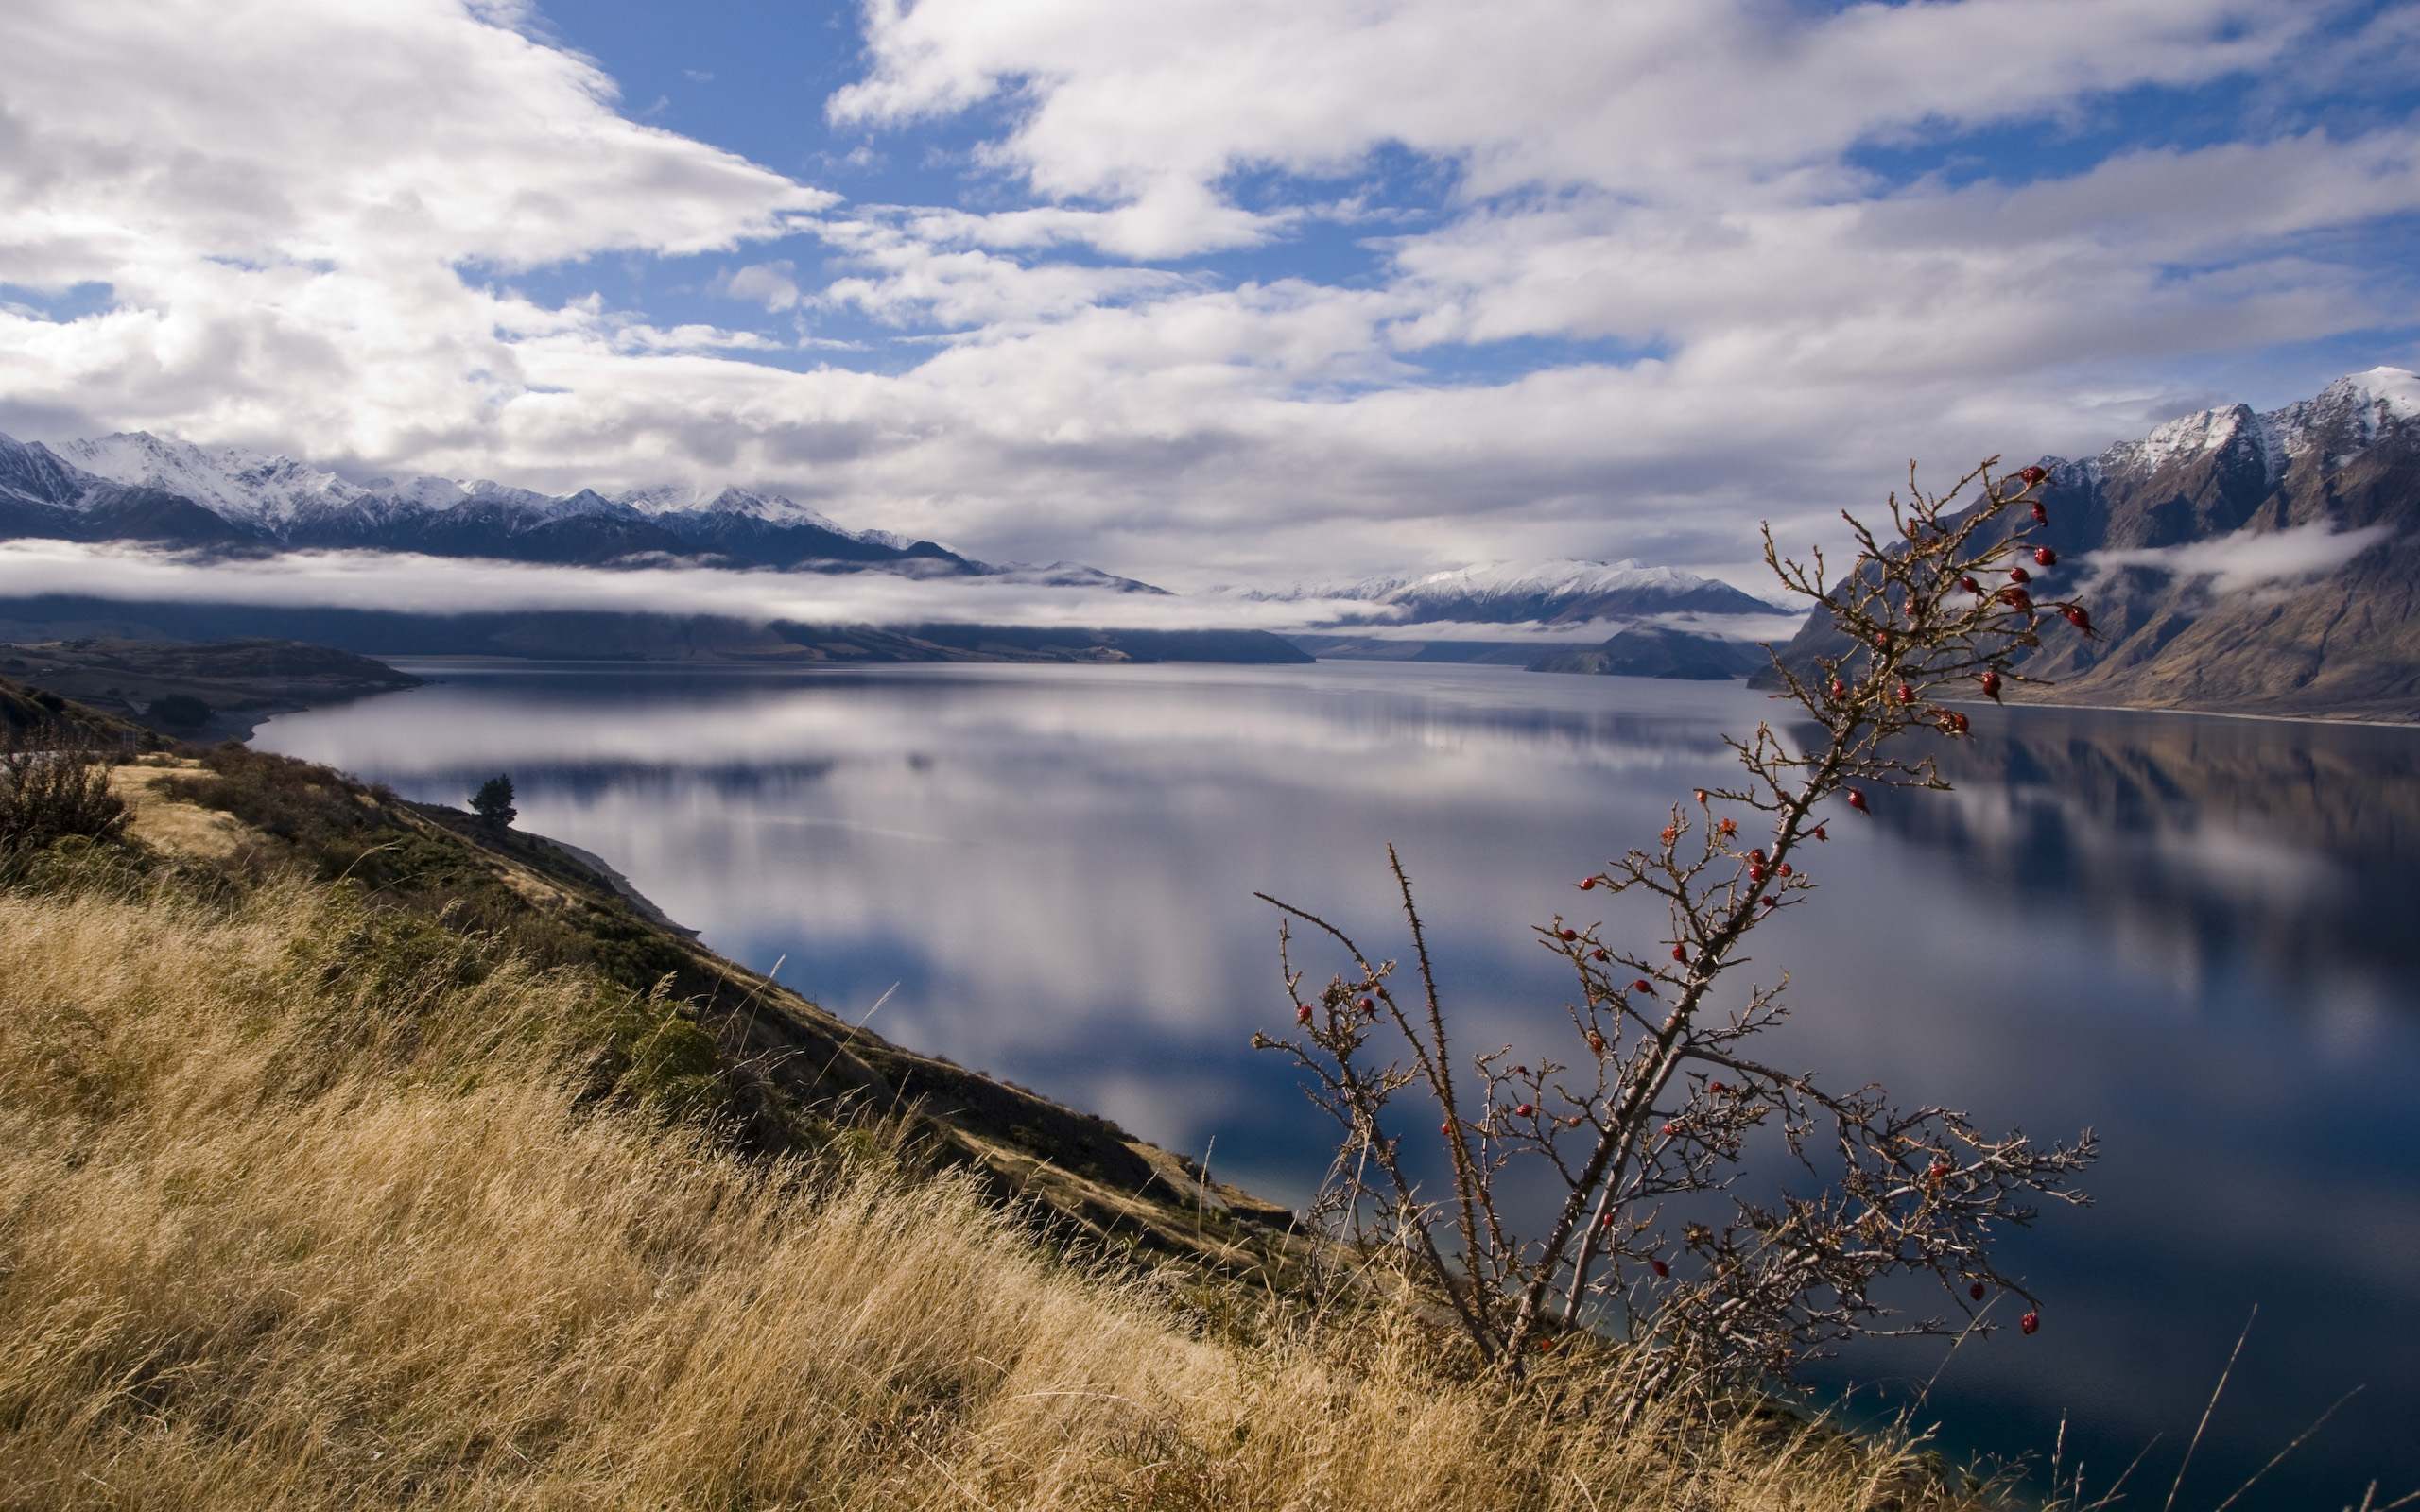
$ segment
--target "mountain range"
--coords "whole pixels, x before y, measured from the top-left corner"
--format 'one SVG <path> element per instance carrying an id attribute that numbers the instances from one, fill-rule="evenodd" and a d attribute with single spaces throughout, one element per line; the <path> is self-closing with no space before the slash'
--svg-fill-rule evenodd
<path id="1" fill-rule="evenodd" d="M 2015 669 L 2055 685 L 2016 694 L 2066 702 L 2301 715 L 2420 720 L 2420 375 L 2380 367 L 2336 380 L 2313 397 L 2263 412 L 2238 403 L 2182 416 L 2085 460 L 2047 457 L 2045 541 L 2061 559 L 2044 574 L 2052 596 L 2081 598 L 2102 632 L 2093 641 L 2054 629 Z M 1075 563 L 994 567 L 927 541 L 845 528 L 795 499 L 733 488 L 549 495 L 481 480 L 352 481 L 301 461 L 132 433 L 47 446 L 0 438 L 0 537 L 137 541 L 234 555 L 339 548 L 611 567 L 667 562 L 955 577 L 995 576 L 1148 594 L 1163 591 Z M 1637 561 L 1557 560 L 1236 593 L 1234 599 L 1301 603 L 1337 636 L 1296 638 L 1321 655 L 1401 655 L 1394 644 L 1351 639 L 1366 629 L 1495 625 L 1572 629 L 1608 621 L 1646 635 L 1562 660 L 1557 669 L 1703 674 L 1725 660 L 1669 632 L 1707 631 L 1735 642 L 1781 610 L 1720 581 Z M 1411 651 L 1435 661 L 1533 657 L 1534 645 L 1463 638 Z M 1806 621 L 1782 652 L 1792 662 L 1855 649 L 1819 615 Z M 22 618 L 91 617 L 95 606 L 25 604 Z M 1104 645 L 1053 645 L 1046 654 L 1104 654 Z M 1253 658 L 1301 654 L 1272 645 L 1246 648 Z M 942 640 L 916 654 L 968 654 Z M 1046 655 L 1002 639 L 997 654 Z M 870 644 L 831 654 L 890 655 Z"/>
<path id="2" fill-rule="evenodd" d="M 1347 582 L 1300 584 L 1281 593 L 1251 593 L 1242 596 L 1263 600 L 1324 600 L 1367 603 L 1373 608 L 1367 616 L 1339 615 L 1337 624 L 1404 624 L 1536 625 L 1548 627 L 1576 627 L 1596 621 L 1629 621 L 1662 615 L 1771 615 L 1785 611 L 1722 582 L 1668 567 L 1649 567 L 1630 558 L 1614 562 L 1566 559 L 1538 563 L 1493 562 L 1414 576 L 1380 576 Z"/>
<path id="3" fill-rule="evenodd" d="M 2050 477 L 2042 495 L 2048 521 L 2036 537 L 2059 553 L 2058 566 L 2041 572 L 2048 596 L 2080 598 L 2100 632 L 2090 641 L 2055 624 L 2015 670 L 2055 684 L 2017 695 L 2067 703 L 2204 710 L 2275 715 L 2420 719 L 2420 375 L 2386 366 L 2337 379 L 2313 397 L 2261 413 L 2240 403 L 2183 416 L 2088 459 L 2042 458 Z M 1819 614 L 1782 651 L 1793 665 L 1856 649 Z"/>
<path id="4" fill-rule="evenodd" d="M 727 488 L 715 492 L 675 486 L 605 495 L 588 489 L 560 497 L 484 480 L 374 478 L 361 484 L 285 456 L 201 446 L 139 432 L 46 445 L 0 437 L 0 538 L 120 541 L 223 551 L 368 550 L 558 564 L 640 565 L 673 559 L 719 565 L 840 572 L 881 570 L 925 576 L 1015 576 L 1027 580 L 1155 593 L 1159 589 L 1077 564 L 995 566 L 972 560 L 928 541 L 910 541 L 878 530 L 851 531 L 789 497 Z"/>

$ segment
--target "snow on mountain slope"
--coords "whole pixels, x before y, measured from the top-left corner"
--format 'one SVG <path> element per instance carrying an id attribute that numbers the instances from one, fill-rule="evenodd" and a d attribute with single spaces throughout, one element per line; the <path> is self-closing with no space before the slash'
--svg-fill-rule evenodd
<path id="1" fill-rule="evenodd" d="M 155 489 L 191 500 L 228 521 L 285 541 L 299 528 L 347 521 L 387 528 L 407 528 L 414 516 L 441 516 L 471 507 L 523 526 L 582 518 L 663 520 L 675 524 L 690 520 L 743 520 L 777 529 L 808 528 L 890 551 L 904 550 L 911 543 L 884 531 L 849 531 L 817 510 L 786 497 L 730 488 L 671 485 L 608 497 L 585 489 L 561 497 L 482 479 L 463 480 L 424 475 L 405 481 L 378 477 L 358 485 L 308 463 L 233 447 L 210 448 L 140 432 L 64 442 L 54 450 L 60 460 L 108 482 Z"/>
<path id="2" fill-rule="evenodd" d="M 736 516 L 781 527 L 806 526 L 852 539 L 902 547 L 908 542 L 890 537 L 889 532 L 859 532 L 847 529 L 816 509 L 784 496 L 762 494 L 730 486 L 717 490 L 705 486 L 678 484 L 625 492 L 614 500 L 648 517 L 719 514 Z"/>
<path id="3" fill-rule="evenodd" d="M 2065 702 L 2214 710 L 2231 713 L 2420 720 L 2420 376 L 2394 367 L 2341 376 L 2309 398 L 2260 413 L 2239 404 L 2180 417 L 2083 461 L 2048 459 L 2040 541 L 2057 554 L 2036 576 L 2048 596 L 2077 598 L 2089 611 L 2096 635 L 2065 634 L 2057 623 L 2014 668 L 2040 682 L 2024 696 Z M 1811 615 L 1782 655 L 1796 667 L 1862 650 L 1824 615 Z"/>
<path id="4" fill-rule="evenodd" d="M 1399 582 L 1375 593 L 1354 593 L 1347 595 L 1409 606 L 1511 599 L 1578 599 L 1617 593 L 1682 597 L 1708 591 L 1737 593 L 1725 583 L 1668 567 L 1649 567 L 1630 558 L 1612 563 L 1568 559 L 1540 563 L 1491 562 Z M 1769 607 L 1749 598 L 1756 610 Z"/>
<path id="5" fill-rule="evenodd" d="M 41 445 L 24 443 L 0 435 L 0 499 L 41 508 L 71 507 L 92 481 Z"/>
<path id="6" fill-rule="evenodd" d="M 1631 619 L 1679 612 L 1704 614 L 1772 614 L 1775 608 L 1718 580 L 1668 567 L 1649 567 L 1629 559 L 1614 562 L 1567 559 L 1543 562 L 1491 562 L 1415 576 L 1381 576 L 1347 583 L 1304 584 L 1285 592 L 1250 596 L 1281 599 L 1361 601 L 1388 612 L 1372 617 L 1393 623 L 1570 624 L 1601 619 Z"/>
<path id="7" fill-rule="evenodd" d="M 366 491 L 335 474 L 280 455 L 268 456 L 232 447 L 210 449 L 137 431 L 65 442 L 53 449 L 61 459 L 85 472 L 119 484 L 150 488 L 190 500 L 232 522 L 279 533 L 279 527 L 308 507 L 347 505 Z"/>
<path id="8" fill-rule="evenodd" d="M 2271 481 L 2280 478 L 2293 462 L 2318 447 L 2328 447 L 2336 456 L 2351 455 L 2374 443 L 2383 423 L 2420 418 L 2420 376 L 2405 369 L 2383 366 L 2337 379 L 2313 397 L 2261 414 L 2241 404 L 2189 414 L 2165 422 L 2141 438 L 2118 443 L 2083 466 L 2108 477 L 2129 472 L 2145 474 L 2239 444 L 2252 448 L 2260 457 Z"/>

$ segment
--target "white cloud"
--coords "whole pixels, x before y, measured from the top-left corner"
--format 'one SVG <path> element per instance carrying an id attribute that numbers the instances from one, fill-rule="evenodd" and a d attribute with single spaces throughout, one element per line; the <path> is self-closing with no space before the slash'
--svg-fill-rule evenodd
<path id="1" fill-rule="evenodd" d="M 1028 106 L 994 153 L 1050 199 L 1099 198 L 1154 211 L 1171 248 L 1184 245 L 1184 215 L 1199 213 L 1198 246 L 1224 245 L 1239 234 L 1209 189 L 1234 167 L 1263 165 L 1311 175 L 1338 173 L 1388 142 L 1461 163 L 1472 194 L 1586 186 L 1652 198 L 1720 202 L 1740 185 L 1807 173 L 1818 190 L 1849 187 L 1837 155 L 1856 143 L 1942 126 L 1969 127 L 2059 114 L 2087 93 L 2150 83 L 2187 84 L 2269 63 L 2314 19 L 2313 8 L 2264 0 L 1983 0 L 1908 6 L 1859 5 L 1834 15 L 1805 15 L 1755 0 L 1709 0 L 1685 7 L 1531 0 L 1477 9 L 1454 0 L 1306 5 L 1282 0 L 1175 0 L 1143 9 L 1106 0 L 1046 0 L 1008 7 L 978 0 L 868 0 L 872 77 L 835 94 L 828 109 L 840 122 L 892 123 L 952 113 L 1013 90 Z"/>
<path id="2" fill-rule="evenodd" d="M 862 206 L 618 113 L 610 78 L 538 37 L 522 10 L 438 0 L 26 1 L 0 10 L 0 280 L 43 291 L 107 283 L 111 307 L 70 322 L 0 306 L 0 429 L 51 438 L 138 427 L 306 455 L 365 473 L 480 475 L 555 491 L 685 482 L 778 487 L 842 518 L 1000 559 L 1080 558 L 1173 586 L 1443 567 L 1492 558 L 1633 557 L 1695 566 L 1764 593 L 1750 529 L 1770 515 L 1788 541 L 1830 538 L 1838 507 L 1870 501 L 1911 455 L 1948 467 L 1990 453 L 2091 452 L 2175 410 L 2172 374 L 2201 361 L 2420 320 L 2393 253 L 2361 252 L 2357 232 L 2420 207 L 2420 132 L 2388 112 L 2354 133 L 2248 124 L 2235 141 L 2077 155 L 2067 166 L 1884 182 L 1855 153 L 2049 121 L 2093 126 L 2108 94 L 2260 73 L 2264 120 L 2288 122 L 2358 62 L 2320 5 L 2272 0 L 1958 0 L 1803 10 L 1757 0 L 1687 6 L 1522 0 L 1482 10 L 1443 0 L 875 3 L 866 75 L 829 109 L 882 144 L 988 100 L 1006 120 L 961 204 Z M 596 264 L 725 251 L 692 283 L 731 302 L 665 311 L 527 291 Z M 881 340 L 867 325 L 930 339 L 895 371 L 797 370 L 740 359 Z M 1447 186 L 1412 213 L 1378 219 L 1355 175 L 1379 151 L 1407 152 Z M 2357 29 L 2394 57 L 2409 53 L 2407 5 Z M 1251 277 L 1169 259 L 1252 248 Z M 1240 200 L 1237 174 L 1310 175 Z M 1384 236 L 1341 270 L 1337 237 Z M 1502 342 L 1583 343 L 1537 356 Z"/>
<path id="3" fill-rule="evenodd" d="M 1286 627 L 1337 607 L 1322 601 L 1281 604 L 1188 600 L 1167 595 L 1052 585 L 1015 574 L 980 577 L 921 577 L 876 572 L 831 575 L 683 567 L 602 569 L 361 552 L 303 552 L 265 558 L 220 559 L 130 545 L 23 540 L 0 541 L 0 597 L 49 594 L 87 595 L 115 600 L 382 610 L 434 614 L 567 610 L 712 615 L 746 621 L 844 625 L 946 622 L 1115 628 Z"/>
<path id="4" fill-rule="evenodd" d="M 2207 581 L 2210 591 L 2222 596 L 2269 584 L 2324 576 L 2341 569 L 2360 554 L 2394 536 L 2392 526 L 2377 525 L 2337 533 L 2327 522 L 2315 522 L 2276 531 L 2241 530 L 2219 539 L 2167 547 L 2100 551 L 2080 559 L 2095 573 L 2121 567 L 2139 567 Z"/>
<path id="5" fill-rule="evenodd" d="M 64 325 L 0 315 L 0 395 L 110 425 L 144 425 L 327 455 L 399 459 L 447 440 L 493 446 L 495 412 L 520 390 L 518 352 L 503 333 L 611 329 L 593 310 L 544 311 L 463 277 L 466 265 L 503 272 L 600 252 L 677 253 L 737 246 L 834 198 L 701 144 L 628 121 L 614 112 L 613 82 L 588 63 L 536 41 L 449 0 L 388 0 L 337 7 L 260 0 L 208 6 L 26 0 L 0 12 L 0 279 L 43 290 L 94 280 L 112 285 L 114 308 Z"/>
<path id="6" fill-rule="evenodd" d="M 792 309 L 801 302 L 802 296 L 793 277 L 796 266 L 786 259 L 746 266 L 717 280 L 717 290 L 730 298 L 760 303 L 769 310 L 778 311 Z"/>

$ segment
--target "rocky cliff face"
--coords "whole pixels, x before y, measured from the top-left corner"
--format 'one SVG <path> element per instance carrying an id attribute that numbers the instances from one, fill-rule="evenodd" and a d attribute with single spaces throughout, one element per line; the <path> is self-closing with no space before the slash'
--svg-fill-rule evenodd
<path id="1" fill-rule="evenodd" d="M 2048 458 L 2047 540 L 2063 558 L 2045 584 L 2051 595 L 2081 597 L 2102 633 L 2089 642 L 2054 625 L 2017 671 L 2056 683 L 2017 696 L 2061 702 L 2290 715 L 2420 720 L 2420 376 L 2386 368 L 2340 379 L 2315 397 L 2260 415 L 2240 404 L 2181 418 L 2084 462 Z M 1844 637 L 1811 618 L 1783 653 L 1794 662 L 1850 649 Z"/>

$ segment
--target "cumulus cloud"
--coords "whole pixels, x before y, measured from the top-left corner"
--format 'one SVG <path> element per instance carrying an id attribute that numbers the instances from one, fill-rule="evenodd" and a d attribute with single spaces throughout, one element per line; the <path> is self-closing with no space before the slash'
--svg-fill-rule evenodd
<path id="1" fill-rule="evenodd" d="M 717 280 L 718 290 L 730 298 L 760 303 L 769 310 L 779 311 L 794 308 L 801 302 L 802 295 L 792 276 L 796 270 L 794 264 L 786 259 L 740 267 Z"/>
<path id="2" fill-rule="evenodd" d="M 0 13 L 0 281 L 43 290 L 96 280 L 112 286 L 112 308 L 67 323 L 0 315 L 0 396 L 113 426 L 150 424 L 193 435 L 325 454 L 398 458 L 454 439 L 493 447 L 495 412 L 527 387 L 516 339 L 544 333 L 607 346 L 623 324 L 592 306 L 544 310 L 478 278 L 602 252 L 687 254 L 772 233 L 836 198 L 687 138 L 633 123 L 616 112 L 613 81 L 583 60 L 513 28 L 513 8 L 418 0 L 339 7 L 252 0 L 210 7 L 29 0 Z"/>
<path id="3" fill-rule="evenodd" d="M 1309 176 L 1340 172 L 1384 143 L 1459 161 L 1474 195 L 1582 185 L 1664 199 L 1720 202 L 1741 184 L 1806 176 L 1820 193 L 1852 186 L 1838 155 L 1863 140 L 2060 114 L 2092 93 L 2146 84 L 2187 84 L 2269 63 L 2315 20 L 2312 8 L 2269 0 L 1985 0 L 1799 14 L 1755 0 L 1712 0 L 1684 8 L 1539 0 L 1478 9 L 1448 0 L 1394 0 L 1385 5 L 1305 6 L 1282 0 L 1179 0 L 1140 9 L 1110 0 L 1044 0 L 1010 8 L 969 0 L 868 0 L 871 77 L 834 94 L 827 109 L 842 122 L 893 123 L 957 112 L 1016 90 L 1031 104 L 992 153 L 1050 198 L 1124 200 L 1174 242 L 1188 235 L 1184 212 L 1201 210 L 1194 246 L 1222 245 L 1238 233 L 1209 189 L 1235 167 L 1265 164 Z M 1116 222 L 1103 241 L 1133 239 L 1132 222 Z"/>
<path id="4" fill-rule="evenodd" d="M 2125 567 L 2139 567 L 2205 581 L 2213 594 L 2225 595 L 2272 584 L 2324 576 L 2341 569 L 2363 552 L 2394 536 L 2392 526 L 2377 525 L 2336 533 L 2326 522 L 2316 522 L 2277 531 L 2240 530 L 2219 539 L 2167 547 L 2100 551 L 2080 559 L 2094 572 Z"/>
<path id="5" fill-rule="evenodd" d="M 43 296 L 105 284 L 106 307 L 60 319 L 16 294 L 0 302 L 0 430 L 52 438 L 138 427 L 306 455 L 365 474 L 488 476 L 552 491 L 683 482 L 779 488 L 842 518 L 1000 559 L 1079 558 L 1173 586 L 1451 567 L 1489 558 L 1635 557 L 1715 572 L 1758 593 L 1752 523 L 1770 516 L 1789 542 L 1832 538 L 1838 507 L 1870 502 L 1911 455 L 1952 466 L 1990 453 L 2095 452 L 2191 400 L 2218 397 L 2173 374 L 2293 342 L 2409 329 L 2415 317 L 2393 240 L 2362 236 L 2420 208 L 2420 130 L 2390 109 L 2308 124 L 2344 80 L 2410 47 L 2409 4 L 2351 23 L 2310 0 L 1965 0 L 1841 9 L 1520 0 L 1481 12 L 1449 0 L 1307 6 L 1269 0 L 871 1 L 862 76 L 828 99 L 830 118 L 869 138 L 829 163 L 913 158 L 918 133 L 999 123 L 951 159 L 973 166 L 929 204 L 863 205 L 628 116 L 609 77 L 509 3 L 32 0 L 0 9 L 0 281 Z M 1981 136 L 2102 128 L 2111 99 L 2261 77 L 2238 131 L 1949 167 L 1948 148 Z M 661 310 L 593 268 L 705 258 L 685 284 L 721 299 Z M 1389 202 L 1378 161 L 1409 160 L 1425 189 Z M 873 345 L 872 371 L 815 367 L 814 355 Z"/>

